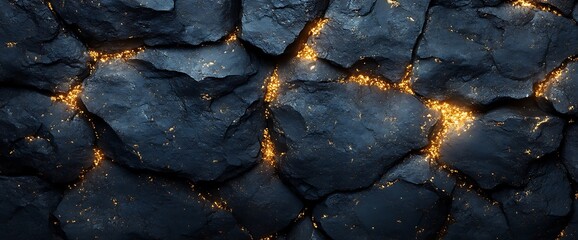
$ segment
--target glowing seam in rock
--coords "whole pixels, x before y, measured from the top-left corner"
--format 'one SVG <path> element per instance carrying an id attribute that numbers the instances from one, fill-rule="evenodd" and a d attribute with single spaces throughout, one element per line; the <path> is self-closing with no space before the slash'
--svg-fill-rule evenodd
<path id="1" fill-rule="evenodd" d="M 275 164 L 275 161 L 276 155 L 274 142 L 272 141 L 271 136 L 269 132 L 269 128 L 265 128 L 263 132 L 263 139 L 261 143 L 261 152 L 263 161 L 267 163 L 272 166 L 276 165 Z"/>
<path id="2" fill-rule="evenodd" d="M 317 54 L 312 45 L 305 43 L 302 48 L 302 49 L 298 51 L 297 56 L 297 57 L 301 59 L 312 60 L 316 60 L 317 58 Z M 314 37 L 318 36 L 325 25 L 329 20 L 330 19 L 325 18 L 323 19 L 319 19 L 315 22 L 314 26 L 310 29 L 308 33 L 309 37 Z"/>
<path id="3" fill-rule="evenodd" d="M 78 110 L 78 100 L 79 96 L 82 92 L 82 86 L 80 85 L 75 85 L 69 92 L 65 94 L 61 94 L 57 96 L 52 96 L 51 99 L 53 101 L 60 101 L 64 103 L 68 106 L 69 109 L 74 110 Z"/>
<path id="4" fill-rule="evenodd" d="M 239 32 L 239 28 L 236 28 L 234 31 L 225 37 L 225 43 L 230 44 L 232 42 L 236 41 L 238 37 Z"/>
<path id="5" fill-rule="evenodd" d="M 457 106 L 452 105 L 448 103 L 431 100 L 426 100 L 425 105 L 429 108 L 440 113 L 441 116 L 439 124 L 440 124 L 439 130 L 434 133 L 430 142 L 430 146 L 423 150 L 429 160 L 437 160 L 440 156 L 440 149 L 442 145 L 447 139 L 449 133 L 457 133 L 458 136 L 467 131 L 472 125 L 475 118 L 473 112 L 467 110 Z"/>
<path id="6" fill-rule="evenodd" d="M 386 0 L 388 4 L 390 4 L 392 8 L 397 7 L 401 6 L 400 5 L 400 3 L 396 0 Z"/>
<path id="7" fill-rule="evenodd" d="M 373 77 L 361 74 L 358 75 L 354 75 L 344 80 L 339 81 L 342 83 L 346 83 L 350 82 L 365 86 L 373 86 L 378 88 L 383 91 L 392 90 L 397 90 L 401 92 L 409 94 L 414 95 L 413 89 L 412 91 L 411 86 L 409 78 L 405 79 L 398 83 L 393 84 L 386 81 L 382 79 L 377 77 Z"/>
<path id="8" fill-rule="evenodd" d="M 273 71 L 271 75 L 265 80 L 263 87 L 265 91 L 264 101 L 267 106 L 266 106 L 264 115 L 267 120 L 270 117 L 269 104 L 275 100 L 278 96 L 281 83 L 278 74 L 278 68 L 276 67 Z M 275 164 L 275 160 L 276 156 L 275 147 L 274 143 L 269 132 L 269 128 L 265 128 L 263 132 L 263 138 L 261 142 L 261 154 L 263 161 L 267 163 L 272 166 L 276 165 Z"/>
<path id="9" fill-rule="evenodd" d="M 566 73 L 568 71 L 566 67 L 568 63 L 578 61 L 578 56 L 572 56 L 567 59 L 558 67 L 547 75 L 545 79 L 537 84 L 535 88 L 534 93 L 536 97 L 542 97 L 546 99 L 547 100 L 549 100 L 547 96 L 545 96 L 545 92 L 549 87 L 550 86 L 555 83 L 559 83 L 562 79 L 562 75 Z"/>
<path id="10" fill-rule="evenodd" d="M 99 52 L 94 50 L 90 50 L 88 53 L 91 59 L 96 62 L 106 62 L 111 60 L 120 59 L 125 59 L 123 60 L 129 59 L 135 56 L 139 53 L 143 51 L 144 51 L 145 47 L 139 47 L 139 48 L 121 51 L 122 52 L 111 53 L 107 53 Z"/>
<path id="11" fill-rule="evenodd" d="M 15 47 L 17 44 L 17 42 L 6 42 L 6 47 L 9 48 Z"/>
<path id="12" fill-rule="evenodd" d="M 265 83 L 262 88 L 265 89 L 265 94 L 264 99 L 265 103 L 270 103 L 274 101 L 277 97 L 279 93 L 279 90 L 281 83 L 279 79 L 278 72 L 277 68 L 275 68 L 273 72 L 265 81 Z"/>
<path id="13" fill-rule="evenodd" d="M 93 163 L 95 167 L 99 165 L 104 159 L 104 154 L 101 149 L 95 147 L 94 149 L 93 147 L 94 158 Z"/>
<path id="14" fill-rule="evenodd" d="M 516 7 L 522 7 L 534 9 L 542 11 L 551 13 L 558 16 L 563 16 L 563 14 L 557 10 L 551 7 L 543 5 L 527 0 L 516 0 L 510 3 Z"/>

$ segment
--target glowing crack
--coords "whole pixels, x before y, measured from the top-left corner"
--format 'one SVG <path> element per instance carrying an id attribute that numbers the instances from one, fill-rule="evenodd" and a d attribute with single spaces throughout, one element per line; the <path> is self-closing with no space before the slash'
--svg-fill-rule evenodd
<path id="1" fill-rule="evenodd" d="M 278 97 L 279 91 L 281 84 L 278 74 L 278 70 L 276 67 L 273 72 L 265 81 L 265 83 L 262 88 L 265 90 L 265 95 L 264 99 L 265 103 L 270 103 L 272 102 Z"/>
<path id="2" fill-rule="evenodd" d="M 105 156 L 101 149 L 95 147 L 93 150 L 94 156 L 93 163 L 95 167 L 99 165 L 104 159 L 104 155 Z"/>
<path id="3" fill-rule="evenodd" d="M 145 49 L 144 47 L 140 47 L 135 49 L 124 50 L 120 52 L 112 53 L 99 52 L 94 50 L 90 50 L 88 53 L 91 59 L 95 62 L 102 62 L 102 63 L 117 59 L 122 59 L 126 60 L 132 58 Z"/>
<path id="4" fill-rule="evenodd" d="M 313 49 L 314 44 L 305 43 L 302 48 L 298 51 L 297 56 L 297 58 L 308 60 L 316 60 L 317 58 L 317 52 Z M 318 36 L 325 25 L 329 20 L 330 19 L 325 18 L 321 18 L 323 19 L 318 19 L 314 24 L 314 25 L 308 32 L 308 38 L 314 37 Z"/>
<path id="5" fill-rule="evenodd" d="M 534 93 L 536 97 L 542 97 L 546 99 L 546 100 L 550 100 L 545 94 L 549 87 L 560 82 L 563 78 L 561 77 L 564 76 L 568 71 L 567 66 L 570 62 L 574 62 L 578 61 L 578 56 L 572 56 L 567 59 L 558 67 L 548 74 L 547 75 L 545 79 L 537 84 L 534 90 Z"/>
<path id="6" fill-rule="evenodd" d="M 269 132 L 269 128 L 265 128 L 263 132 L 263 139 L 261 143 L 261 152 L 263 161 L 268 164 L 272 166 L 276 165 L 275 164 L 275 160 L 276 156 L 275 147 L 274 143 Z"/>
<path id="7" fill-rule="evenodd" d="M 533 9 L 551 13 L 558 16 L 563 16 L 563 14 L 559 11 L 547 5 L 536 3 L 530 0 L 516 0 L 510 3 L 516 7 L 520 7 Z"/>
<path id="8" fill-rule="evenodd" d="M 357 75 L 353 75 L 343 80 L 338 81 L 345 84 L 349 82 L 354 83 L 365 86 L 371 86 L 376 87 L 383 91 L 392 90 L 396 90 L 407 94 L 416 95 L 411 87 L 410 77 L 411 73 L 412 65 L 408 65 L 406 68 L 406 73 L 402 80 L 398 83 L 390 83 L 379 77 L 374 77 L 362 74 Z"/>
<path id="9" fill-rule="evenodd" d="M 80 85 L 75 85 L 69 92 L 65 94 L 61 94 L 56 96 L 52 96 L 51 99 L 54 103 L 56 101 L 62 102 L 71 110 L 79 110 L 78 105 L 78 101 L 79 97 L 82 92 L 82 86 Z"/>

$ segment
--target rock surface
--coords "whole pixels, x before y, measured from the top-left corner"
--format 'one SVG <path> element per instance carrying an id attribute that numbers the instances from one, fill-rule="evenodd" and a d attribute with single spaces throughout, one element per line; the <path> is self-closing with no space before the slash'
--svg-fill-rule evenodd
<path id="1" fill-rule="evenodd" d="M 27 86 L 39 89 L 57 92 L 67 92 L 78 78 L 87 71 L 87 58 L 85 46 L 70 33 L 62 30 L 56 19 L 43 1 L 23 0 L 7 0 L 0 3 L 1 12 L 0 17 L 0 65 L 0 84 L 12 84 L 20 86 Z"/>
<path id="2" fill-rule="evenodd" d="M 241 33 L 240 37 L 246 41 L 257 47 L 267 54 L 278 55 L 282 54 L 289 45 L 294 42 L 307 23 L 319 15 L 325 4 L 325 0 L 243 0 L 242 3 Z"/>
<path id="3" fill-rule="evenodd" d="M 357 62 L 364 59 L 377 62 L 379 66 L 377 70 L 384 77 L 396 82 L 401 80 L 407 65 L 411 63 L 413 49 L 424 23 L 429 0 L 422 1 L 400 0 L 395 1 L 369 0 L 359 1 L 331 1 L 325 14 L 324 18 L 328 19 L 327 23 L 322 27 L 317 36 L 312 36 L 308 42 L 318 54 L 318 57 L 328 60 L 346 68 L 353 66 Z"/>
<path id="4" fill-rule="evenodd" d="M 380 176 L 386 168 L 412 150 L 426 146 L 429 132 L 436 120 L 433 113 L 414 97 L 395 90 L 382 91 L 374 87 L 363 86 L 353 83 L 344 84 L 334 83 L 325 83 L 316 85 L 304 85 L 291 89 L 285 89 L 271 107 L 272 117 L 280 148 L 285 149 L 286 154 L 280 156 L 279 167 L 282 176 L 288 179 L 305 198 L 315 199 L 337 190 L 353 190 L 368 186 Z"/>
<path id="5" fill-rule="evenodd" d="M 578 126 L 575 124 L 571 124 L 567 129 L 562 148 L 562 152 L 561 155 L 564 163 L 569 173 L 572 177 L 575 182 L 578 182 Z"/>
<path id="6" fill-rule="evenodd" d="M 568 115 L 578 116 L 578 62 L 570 62 L 567 66 L 560 71 L 560 75 L 552 79 L 545 83 L 544 95 L 545 99 L 551 103 L 555 109 L 557 111 L 563 114 L 570 114 Z"/>
<path id="7" fill-rule="evenodd" d="M 562 133 L 565 123 L 557 117 L 544 113 L 532 108 L 523 109 L 497 108 L 475 120 L 469 130 L 464 133 L 454 133 L 449 140 L 442 143 L 440 161 L 469 176 L 483 188 L 490 189 L 500 184 L 505 184 L 513 186 L 522 186 L 526 180 L 528 168 L 531 162 L 557 150 L 562 139 Z"/>
<path id="8" fill-rule="evenodd" d="M 207 238 L 220 239 L 238 239 L 247 237 L 236 224 L 234 219 L 229 212 L 211 207 L 211 203 L 202 199 L 188 185 L 149 175 L 137 175 L 104 160 L 98 167 L 87 174 L 84 179 L 73 188 L 66 192 L 55 213 L 61 224 L 63 230 L 69 239 L 93 239 L 97 238 L 118 239 L 203 239 Z"/>
<path id="9" fill-rule="evenodd" d="M 79 177 L 82 171 L 92 166 L 94 158 L 93 146 L 95 141 L 93 132 L 89 122 L 79 115 L 76 110 L 71 110 L 69 106 L 59 101 L 53 102 L 50 97 L 32 91 L 6 88 L 0 88 L 0 173 L 13 175 L 36 174 L 54 183 L 62 184 L 72 181 Z"/>

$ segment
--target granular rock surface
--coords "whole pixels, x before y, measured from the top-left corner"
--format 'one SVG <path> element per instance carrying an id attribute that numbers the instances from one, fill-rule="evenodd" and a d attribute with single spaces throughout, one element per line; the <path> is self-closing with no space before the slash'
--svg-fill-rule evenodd
<path id="1" fill-rule="evenodd" d="M 289 240 L 350 239 L 578 239 L 578 0 L 225 0 L 209 1 L 195 0 L 5 0 L 0 5 L 0 239 L 285 239 Z"/>

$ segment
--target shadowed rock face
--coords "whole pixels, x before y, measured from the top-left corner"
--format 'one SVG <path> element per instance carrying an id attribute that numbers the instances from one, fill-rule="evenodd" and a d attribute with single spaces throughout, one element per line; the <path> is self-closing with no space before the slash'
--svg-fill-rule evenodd
<path id="1" fill-rule="evenodd" d="M 6 0 L 0 3 L 0 239 L 277 239 L 288 240 L 355 239 L 578 239 L 578 126 L 578 0 L 554 0 L 343 0 Z"/>

